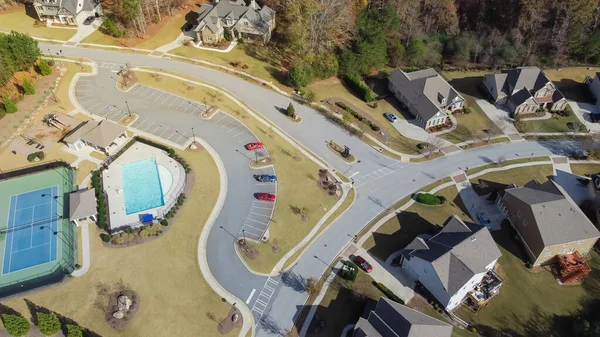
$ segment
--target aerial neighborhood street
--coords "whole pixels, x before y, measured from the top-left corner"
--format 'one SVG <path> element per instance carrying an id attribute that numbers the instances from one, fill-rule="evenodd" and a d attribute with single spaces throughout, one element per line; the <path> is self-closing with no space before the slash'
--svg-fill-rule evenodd
<path id="1" fill-rule="evenodd" d="M 504 18 L 492 0 L 475 5 L 459 0 L 394 3 L 339 0 L 239 1 L 37 0 L 0 2 L 0 336 L 223 336 L 347 337 L 600 336 L 600 319 L 593 313 L 599 302 L 600 254 L 600 112 L 598 0 L 583 3 L 567 15 L 567 4 L 542 1 L 552 16 L 524 0 Z M 540 38 L 544 34 L 561 35 L 554 40 Z"/>

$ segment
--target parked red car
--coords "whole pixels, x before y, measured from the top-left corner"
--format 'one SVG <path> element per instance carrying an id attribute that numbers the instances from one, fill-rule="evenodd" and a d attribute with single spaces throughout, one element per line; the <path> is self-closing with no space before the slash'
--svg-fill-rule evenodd
<path id="1" fill-rule="evenodd" d="M 263 147 L 263 143 L 261 142 L 255 142 L 253 143 L 249 143 L 245 145 L 246 150 L 250 151 L 259 149 Z"/>
<path id="2" fill-rule="evenodd" d="M 362 268 L 365 272 L 369 273 L 372 271 L 372 267 L 365 259 L 360 256 L 356 256 L 355 259 L 355 263 Z"/>
<path id="3" fill-rule="evenodd" d="M 275 194 L 265 193 L 258 193 L 256 196 L 258 200 L 269 201 L 275 201 L 276 197 L 276 195 Z"/>

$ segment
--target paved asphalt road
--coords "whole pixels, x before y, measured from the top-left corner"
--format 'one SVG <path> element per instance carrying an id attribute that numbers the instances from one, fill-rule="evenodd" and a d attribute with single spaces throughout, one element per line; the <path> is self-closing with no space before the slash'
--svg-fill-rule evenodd
<path id="1" fill-rule="evenodd" d="M 256 294 L 262 295 L 260 310 L 252 310 L 256 314 L 264 311 L 257 335 L 262 337 L 281 333 L 285 329 L 289 328 L 307 298 L 302 281 L 309 277 L 319 277 L 338 254 L 372 218 L 398 200 L 435 180 L 463 169 L 488 163 L 500 159 L 556 154 L 563 155 L 574 145 L 567 142 L 524 142 L 500 144 L 458 153 L 429 162 L 408 164 L 389 159 L 330 123 L 317 113 L 304 106 L 298 106 L 297 110 L 304 122 L 295 125 L 277 112 L 274 106 L 285 107 L 290 102 L 288 98 L 231 75 L 194 65 L 135 54 L 47 45 L 41 45 L 43 50 L 63 51 L 66 56 L 85 57 L 98 62 L 127 63 L 134 65 L 146 65 L 186 74 L 224 88 L 235 95 L 255 110 L 278 125 L 282 129 L 338 170 L 349 175 L 356 172 L 357 199 L 351 208 L 336 221 L 310 246 L 290 272 L 279 277 L 269 279 L 258 277 L 247 271 L 231 252 L 232 238 L 215 226 L 210 235 L 208 253 L 211 270 L 224 287 L 243 301 L 256 289 Z M 228 167 L 229 186 L 244 186 L 243 181 L 249 173 L 243 166 L 242 158 L 237 158 L 231 150 L 235 143 L 222 134 L 208 127 L 201 136 L 215 147 Z M 207 124 L 183 112 L 170 114 L 167 118 L 163 109 L 156 109 L 137 102 L 136 109 L 148 110 L 148 116 L 177 127 Z M 229 189 L 225 206 L 219 217 L 219 224 L 240 223 L 244 215 L 237 214 L 240 203 L 248 207 L 248 199 Z M 330 139 L 349 146 L 361 163 L 350 166 L 329 152 L 323 144 Z M 126 94 L 116 93 L 104 94 L 101 89 L 96 95 L 104 95 L 108 102 L 126 100 Z M 115 85 L 104 79 L 104 89 Z M 255 295 L 249 305 L 252 309 L 256 308 Z M 229 161 L 238 163 L 235 168 L 229 169 Z"/>

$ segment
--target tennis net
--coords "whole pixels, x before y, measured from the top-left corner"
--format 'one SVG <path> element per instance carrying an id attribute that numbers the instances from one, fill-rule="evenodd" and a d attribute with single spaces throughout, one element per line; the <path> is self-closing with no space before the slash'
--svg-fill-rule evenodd
<path id="1" fill-rule="evenodd" d="M 4 234 L 8 232 L 16 231 L 30 227 L 41 225 L 62 219 L 62 216 L 58 215 L 57 216 L 41 220 L 27 224 L 22 225 L 14 227 L 1 228 L 0 230 L 0 234 Z"/>

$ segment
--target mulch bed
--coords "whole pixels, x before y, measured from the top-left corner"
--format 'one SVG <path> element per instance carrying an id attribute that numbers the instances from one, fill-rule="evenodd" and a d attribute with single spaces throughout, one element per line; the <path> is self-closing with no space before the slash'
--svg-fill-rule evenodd
<path id="1" fill-rule="evenodd" d="M 339 182 L 332 173 L 327 170 L 321 169 L 319 172 L 319 179 L 317 180 L 317 184 L 321 189 L 337 199 L 341 196 L 337 196 L 335 193 L 336 190 L 341 190 L 340 185 L 339 187 Z M 337 186 L 337 189 L 330 189 L 333 185 Z M 333 191 L 333 195 L 332 192 L 330 192 Z"/>
<path id="2" fill-rule="evenodd" d="M 260 168 L 270 166 L 274 164 L 275 162 L 275 160 L 274 159 L 270 157 L 266 157 L 259 160 L 258 163 L 257 163 L 251 160 L 249 164 L 251 168 Z"/>
<path id="3" fill-rule="evenodd" d="M 229 312 L 226 317 L 221 320 L 218 325 L 218 331 L 222 334 L 227 334 L 232 330 L 237 327 L 242 326 L 243 318 L 241 312 L 234 306 L 232 306 Z"/>
<path id="4" fill-rule="evenodd" d="M 140 297 L 135 291 L 131 290 L 123 290 L 121 291 L 115 292 L 110 295 L 109 301 L 105 315 L 106 322 L 114 329 L 120 330 L 126 326 L 134 317 L 138 310 L 140 303 Z M 124 318 L 120 319 L 113 318 L 113 313 L 118 310 L 117 302 L 117 298 L 122 295 L 126 296 L 134 302 L 131 304 L 130 308 Z"/>
<path id="5" fill-rule="evenodd" d="M 199 152 L 203 150 L 204 150 L 204 148 L 200 143 L 195 141 L 195 142 L 192 143 L 188 149 L 189 150 L 195 152 Z M 187 187 L 187 184 L 186 185 Z"/>
<path id="6" fill-rule="evenodd" d="M 253 246 L 246 241 L 248 240 L 241 239 L 237 241 L 238 249 L 241 251 L 243 255 L 250 259 L 254 259 L 255 258 L 259 255 L 259 251 Z"/>
<path id="7" fill-rule="evenodd" d="M 180 209 L 173 218 L 169 219 L 169 226 L 161 226 L 162 232 L 160 235 L 143 238 L 137 235 L 133 240 L 123 244 L 114 244 L 110 242 L 106 242 L 102 241 L 104 247 L 109 248 L 124 248 L 129 247 L 148 242 L 155 240 L 161 237 L 166 234 L 173 225 L 177 219 L 179 214 L 182 210 Z M 188 196 L 192 193 L 193 187 L 195 183 L 195 176 L 193 171 L 186 175 L 186 180 L 184 189 L 183 193 Z M 186 204 L 184 202 L 183 208 Z"/>

